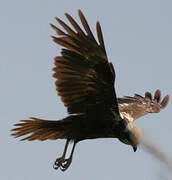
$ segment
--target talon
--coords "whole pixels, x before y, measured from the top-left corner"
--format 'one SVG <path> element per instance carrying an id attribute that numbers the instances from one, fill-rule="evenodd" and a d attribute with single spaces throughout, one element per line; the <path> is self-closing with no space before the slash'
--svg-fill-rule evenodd
<path id="1" fill-rule="evenodd" d="M 58 166 L 57 166 L 54 162 L 53 168 L 56 170 L 60 167 Z"/>
<path id="2" fill-rule="evenodd" d="M 67 170 L 71 163 L 71 158 L 67 158 L 69 159 L 65 159 L 61 165 L 60 169 L 63 171 Z"/>
<path id="3" fill-rule="evenodd" d="M 61 168 L 63 161 L 64 163 L 64 157 L 60 157 L 62 158 L 57 158 L 53 166 L 53 167 L 56 171 L 60 166 Z"/>

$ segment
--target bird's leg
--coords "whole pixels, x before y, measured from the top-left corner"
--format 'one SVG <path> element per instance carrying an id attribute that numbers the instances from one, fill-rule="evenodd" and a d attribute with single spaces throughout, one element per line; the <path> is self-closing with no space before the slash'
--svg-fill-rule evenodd
<path id="1" fill-rule="evenodd" d="M 65 171 L 70 165 L 71 164 L 74 151 L 76 145 L 76 141 L 74 141 L 71 153 L 69 157 L 70 158 L 64 159 L 64 160 L 62 164 L 61 163 L 61 168 L 59 168 L 63 171 Z"/>
<path id="2" fill-rule="evenodd" d="M 64 151 L 61 157 L 56 159 L 56 160 L 53 166 L 54 169 L 57 169 L 62 166 L 63 161 L 64 163 L 66 152 L 67 152 L 67 148 L 70 140 L 68 138 L 65 145 Z"/>
<path id="3" fill-rule="evenodd" d="M 64 150 L 63 155 L 59 158 L 57 158 L 55 162 L 53 167 L 54 169 L 58 169 L 60 167 L 61 170 L 64 171 L 69 167 L 72 161 L 72 158 L 74 151 L 76 143 L 76 141 L 74 141 L 71 153 L 69 157 L 69 158 L 66 159 L 65 157 L 66 155 L 68 145 L 70 140 L 68 139 L 67 139 Z"/>

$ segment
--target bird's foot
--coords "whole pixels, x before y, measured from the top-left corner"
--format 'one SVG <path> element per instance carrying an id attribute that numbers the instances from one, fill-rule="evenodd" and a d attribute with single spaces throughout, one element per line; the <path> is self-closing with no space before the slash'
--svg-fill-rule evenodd
<path id="1" fill-rule="evenodd" d="M 64 159 L 64 160 L 61 166 L 61 170 L 63 171 L 67 170 L 71 163 L 72 159 L 73 158 L 67 158 L 69 159 Z"/>
<path id="2" fill-rule="evenodd" d="M 62 157 L 56 159 L 55 163 L 54 164 L 53 168 L 57 170 L 59 168 L 63 171 L 67 170 L 71 163 L 72 159 L 72 158 L 65 159 L 62 155 Z"/>
<path id="3" fill-rule="evenodd" d="M 56 160 L 53 166 L 54 169 L 58 169 L 60 166 L 60 169 L 64 161 L 65 160 L 63 156 L 61 157 L 56 159 Z"/>

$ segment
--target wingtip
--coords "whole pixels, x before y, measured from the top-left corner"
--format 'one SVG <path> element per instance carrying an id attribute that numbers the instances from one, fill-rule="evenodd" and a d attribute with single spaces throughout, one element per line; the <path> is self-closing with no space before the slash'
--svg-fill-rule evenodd
<path id="1" fill-rule="evenodd" d="M 84 15 L 80 9 L 78 9 L 78 15 L 80 18 L 81 19 L 82 19 L 86 20 Z M 81 21 L 82 21 L 83 20 L 81 20 Z"/>
<path id="2" fill-rule="evenodd" d="M 96 26 L 100 26 L 101 28 L 100 23 L 98 20 L 96 23 Z"/>
<path id="3" fill-rule="evenodd" d="M 64 15 L 68 18 L 69 17 L 71 17 L 69 13 L 65 13 Z"/>
<path id="4" fill-rule="evenodd" d="M 170 95 L 169 94 L 165 96 L 161 103 L 161 108 L 164 109 L 167 105 L 169 103 Z"/>
<path id="5" fill-rule="evenodd" d="M 63 31 L 59 30 L 60 29 L 56 27 L 56 26 L 51 23 L 49 24 L 54 31 L 59 35 L 64 35 L 64 33 L 60 33 Z"/>
<path id="6" fill-rule="evenodd" d="M 101 26 L 99 21 L 96 22 L 96 27 L 97 31 L 101 32 L 102 30 L 101 31 Z"/>
<path id="7" fill-rule="evenodd" d="M 155 92 L 154 96 L 154 100 L 157 100 L 157 102 L 160 102 L 161 98 L 161 92 L 158 88 Z"/>
<path id="8" fill-rule="evenodd" d="M 62 21 L 57 17 L 55 17 L 55 19 L 57 22 Z"/>
<path id="9" fill-rule="evenodd" d="M 152 94 L 150 92 L 146 92 L 145 94 L 145 98 L 147 98 L 151 100 L 152 100 Z"/>
<path id="10" fill-rule="evenodd" d="M 56 37 L 51 35 L 50 36 L 53 40 L 53 42 Z"/>
<path id="11" fill-rule="evenodd" d="M 78 9 L 78 13 L 79 15 L 83 15 L 83 11 L 82 13 L 81 9 Z"/>

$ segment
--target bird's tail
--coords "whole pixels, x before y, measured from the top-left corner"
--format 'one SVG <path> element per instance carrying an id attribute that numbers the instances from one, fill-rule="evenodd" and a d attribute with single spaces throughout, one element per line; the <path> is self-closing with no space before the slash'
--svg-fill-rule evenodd
<path id="1" fill-rule="evenodd" d="M 68 117 L 62 120 L 56 121 L 44 120 L 36 118 L 33 118 L 33 117 L 28 120 L 21 120 L 21 122 L 17 124 L 13 125 L 18 127 L 13 129 L 12 128 L 13 133 L 12 136 L 18 137 L 26 135 L 30 135 L 26 137 L 20 140 L 30 140 L 28 141 L 37 140 L 43 141 L 48 139 L 52 140 L 59 139 L 65 139 L 70 138 L 71 134 L 72 124 L 73 119 L 78 118 L 77 117 L 71 116 Z"/>

